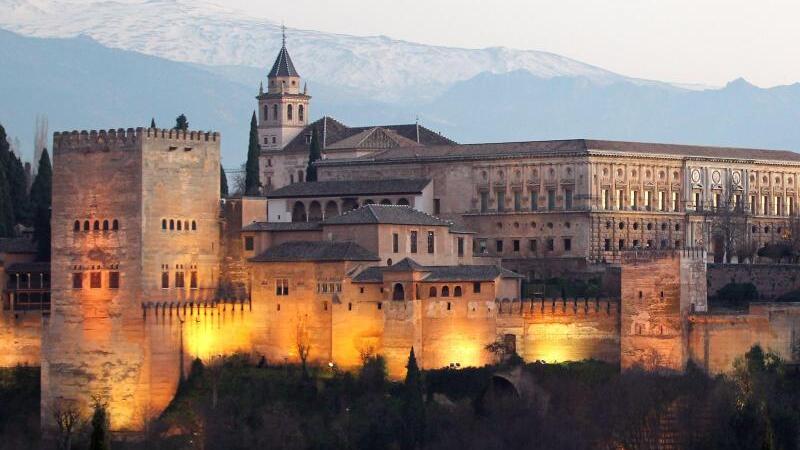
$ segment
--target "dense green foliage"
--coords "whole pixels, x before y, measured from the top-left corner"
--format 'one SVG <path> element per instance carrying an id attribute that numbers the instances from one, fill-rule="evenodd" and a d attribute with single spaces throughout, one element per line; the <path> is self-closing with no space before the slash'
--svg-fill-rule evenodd
<path id="1" fill-rule="evenodd" d="M 746 308 L 750 302 L 758 300 L 759 296 L 758 290 L 754 284 L 749 282 L 745 283 L 740 283 L 730 282 L 718 290 L 715 295 L 710 299 L 714 306 L 723 306 L 735 308 Z"/>
<path id="2" fill-rule="evenodd" d="M 306 174 L 306 181 L 317 181 L 317 168 L 315 162 L 321 159 L 321 146 L 318 135 L 317 128 L 313 128 L 309 152 L 309 159 Z"/>
<path id="3" fill-rule="evenodd" d="M 39 259 L 43 261 L 49 261 L 50 257 L 51 235 L 51 224 L 50 224 L 52 200 L 52 168 L 48 152 L 45 148 L 40 159 L 37 174 L 32 185 L 30 195 L 31 203 L 33 207 L 34 240 L 37 245 Z"/>
<path id="4" fill-rule="evenodd" d="M 221 164 L 220 167 L 220 195 L 223 199 L 229 195 L 229 190 L 226 173 L 225 172 Z"/>
<path id="5" fill-rule="evenodd" d="M 39 440 L 40 419 L 39 415 L 40 383 L 40 371 L 38 367 L 19 366 L 14 368 L 0 368 L 0 450 L 6 450 L 32 448 L 37 448 Z"/>
<path id="6" fill-rule="evenodd" d="M 0 237 L 10 237 L 14 235 L 14 228 L 17 223 L 28 223 L 29 217 L 29 207 L 27 193 L 27 183 L 24 169 L 21 161 L 10 149 L 5 129 L 0 124 Z"/>
<path id="7" fill-rule="evenodd" d="M 176 119 L 176 124 L 174 128 L 176 130 L 181 130 L 186 131 L 189 129 L 189 125 L 188 120 L 185 114 L 180 114 Z"/>
<path id="8" fill-rule="evenodd" d="M 257 122 L 256 113 L 253 111 L 250 124 L 249 141 L 247 155 L 247 159 L 245 165 L 245 195 L 258 195 L 260 191 L 260 183 L 259 162 L 260 148 L 258 139 Z"/>
<path id="9" fill-rule="evenodd" d="M 91 433 L 90 437 L 89 450 L 109 450 L 110 446 L 109 423 L 106 405 L 95 399 L 94 411 L 91 420 Z"/>

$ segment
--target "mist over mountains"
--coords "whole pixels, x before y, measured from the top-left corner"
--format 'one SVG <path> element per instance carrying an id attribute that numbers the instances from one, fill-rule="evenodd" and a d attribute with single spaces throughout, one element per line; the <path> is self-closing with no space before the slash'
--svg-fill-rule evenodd
<path id="1" fill-rule="evenodd" d="M 359 37 L 290 29 L 288 47 L 299 73 L 308 81 L 312 119 L 327 114 L 351 125 L 419 122 L 460 142 L 479 142 L 573 138 L 577 137 L 774 148 L 800 149 L 800 84 L 762 89 L 740 79 L 718 89 L 702 89 L 631 78 L 550 53 L 496 48 L 473 50 L 422 45 L 380 37 Z M 250 115 L 255 107 L 255 95 L 280 46 L 280 26 L 204 3 L 162 0 L 70 4 L 48 0 L 0 0 L 0 27 L 14 32 L 0 30 L 0 96 L 3 100 L 0 117 L 10 136 L 19 137 L 26 152 L 31 152 L 35 114 L 46 113 L 52 130 L 148 126 L 154 116 L 158 126 L 171 127 L 177 114 L 186 113 L 192 129 L 213 129 L 222 132 L 224 166 L 235 167 L 245 158 Z"/>

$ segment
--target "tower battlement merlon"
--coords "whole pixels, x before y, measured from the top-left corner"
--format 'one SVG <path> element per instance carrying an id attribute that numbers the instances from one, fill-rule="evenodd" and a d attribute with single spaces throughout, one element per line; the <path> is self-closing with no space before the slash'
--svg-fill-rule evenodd
<path id="1" fill-rule="evenodd" d="M 81 149 L 81 150 L 106 149 L 110 146 L 116 146 L 136 143 L 143 140 L 170 140 L 178 142 L 216 142 L 220 140 L 220 133 L 211 131 L 149 128 L 138 127 L 138 128 L 123 128 L 104 130 L 78 130 L 58 132 L 53 133 L 53 151 L 57 152 Z"/>

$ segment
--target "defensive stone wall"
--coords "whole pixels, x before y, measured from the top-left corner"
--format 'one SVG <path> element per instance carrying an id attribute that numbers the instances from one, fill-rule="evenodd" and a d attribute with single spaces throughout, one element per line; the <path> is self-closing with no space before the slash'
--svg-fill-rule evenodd
<path id="1" fill-rule="evenodd" d="M 39 366 L 41 362 L 41 340 L 42 324 L 45 319 L 41 313 L 29 311 L 0 311 L 0 342 L 2 346 L 0 353 L 0 367 L 11 367 L 19 365 Z"/>
<path id="2" fill-rule="evenodd" d="M 762 301 L 772 300 L 790 292 L 800 290 L 800 265 L 792 264 L 708 264 L 708 293 L 712 296 L 729 283 L 753 283 L 756 287 Z"/>

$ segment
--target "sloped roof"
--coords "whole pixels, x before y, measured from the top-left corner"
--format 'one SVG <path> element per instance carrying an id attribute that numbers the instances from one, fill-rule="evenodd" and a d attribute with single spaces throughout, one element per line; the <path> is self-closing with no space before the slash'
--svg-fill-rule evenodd
<path id="1" fill-rule="evenodd" d="M 385 205 L 369 204 L 323 221 L 323 225 L 362 224 L 385 224 L 408 225 L 441 226 L 451 226 L 451 223 L 412 208 L 408 206 L 392 205 Z"/>
<path id="2" fill-rule="evenodd" d="M 369 267 L 357 274 L 351 281 L 359 283 L 378 283 L 383 281 L 384 272 L 401 271 L 415 271 L 428 273 L 420 280 L 424 282 L 459 282 L 492 281 L 499 277 L 504 278 L 523 278 L 523 276 L 506 269 L 492 265 L 463 265 L 441 266 L 422 266 L 410 259 L 406 258 L 400 262 L 390 267 Z M 402 266 L 403 261 L 407 261 Z"/>
<path id="3" fill-rule="evenodd" d="M 323 145 L 323 150 L 354 148 L 386 148 L 384 147 L 367 147 L 368 142 L 361 141 L 361 147 L 349 147 L 351 141 L 344 141 L 357 135 L 369 135 L 371 131 L 378 129 L 384 132 L 393 133 L 394 139 L 398 146 L 424 146 L 457 144 L 456 142 L 421 125 L 415 124 L 383 125 L 377 125 L 358 127 L 350 127 L 333 118 L 325 116 L 310 124 L 286 145 L 282 151 L 291 152 L 308 152 L 309 146 L 306 136 L 311 136 L 315 128 L 319 137 L 324 140 Z M 358 138 L 353 140 L 358 143 Z"/>
<path id="4" fill-rule="evenodd" d="M 350 159 L 333 159 L 321 160 L 317 164 L 326 165 L 366 164 L 377 162 L 404 162 L 497 159 L 521 157 L 574 156 L 584 156 L 607 153 L 655 155 L 661 157 L 685 157 L 800 162 L 800 153 L 786 150 L 778 150 L 687 145 L 602 140 L 575 139 L 563 140 L 468 144 L 435 145 L 423 147 L 399 147 L 391 148 L 366 156 Z"/>
<path id="5" fill-rule="evenodd" d="M 268 74 L 268 78 L 279 77 L 300 77 L 296 70 L 289 55 L 288 51 L 284 44 L 279 52 L 272 68 Z"/>
<path id="6" fill-rule="evenodd" d="M 270 248 L 259 255 L 249 260 L 253 262 L 291 262 L 314 261 L 380 261 L 377 255 L 352 242 L 308 241 L 290 241 Z"/>
<path id="7" fill-rule="evenodd" d="M 251 232 L 258 231 L 314 231 L 321 230 L 321 226 L 319 222 L 315 222 L 254 222 L 247 225 L 242 228 L 242 231 L 247 231 Z"/>
<path id="8" fill-rule="evenodd" d="M 36 245 L 31 239 L 25 238 L 0 238 L 0 253 L 36 253 L 37 249 Z"/>
<path id="9" fill-rule="evenodd" d="M 395 131 L 391 129 L 379 127 L 373 127 L 327 146 L 327 150 L 338 149 L 367 148 L 371 149 L 418 146 L 419 144 L 415 141 L 404 137 Z"/>
<path id="10" fill-rule="evenodd" d="M 8 273 L 21 273 L 26 272 L 31 273 L 35 272 L 48 273 L 50 272 L 50 262 L 21 262 L 12 264 L 4 270 Z"/>
<path id="11" fill-rule="evenodd" d="M 418 194 L 431 182 L 427 179 L 384 179 L 380 180 L 339 180 L 296 183 L 288 185 L 265 194 L 267 198 L 288 198 L 311 197 L 346 196 Z"/>

